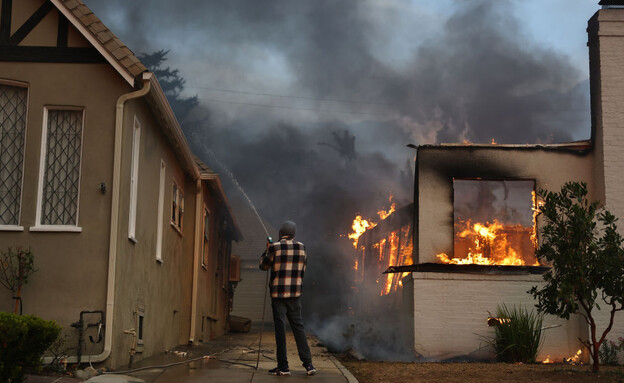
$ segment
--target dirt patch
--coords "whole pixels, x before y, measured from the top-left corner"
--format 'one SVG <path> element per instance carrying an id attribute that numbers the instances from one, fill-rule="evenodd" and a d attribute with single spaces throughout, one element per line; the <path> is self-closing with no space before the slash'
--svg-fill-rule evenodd
<path id="1" fill-rule="evenodd" d="M 403 382 L 414 381 L 451 383 L 456 382 L 477 382 L 481 383 L 496 382 L 579 382 L 589 383 L 596 382 L 611 382 L 624 383 L 624 366 L 612 367 L 602 366 L 599 374 L 593 374 L 588 366 L 526 364 L 517 365 L 498 363 L 411 363 L 356 361 L 350 358 L 341 357 L 340 360 L 347 369 L 362 383 Z"/>

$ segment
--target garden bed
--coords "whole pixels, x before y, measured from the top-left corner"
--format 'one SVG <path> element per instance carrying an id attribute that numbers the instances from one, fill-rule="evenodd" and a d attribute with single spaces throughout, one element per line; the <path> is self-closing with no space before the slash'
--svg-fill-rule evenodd
<path id="1" fill-rule="evenodd" d="M 430 382 L 477 382 L 481 383 L 496 382 L 596 382 L 611 382 L 624 383 L 624 366 L 601 366 L 601 371 L 597 374 L 591 373 L 591 367 L 585 365 L 537 364 L 474 363 L 411 363 L 358 361 L 349 357 L 341 356 L 340 360 L 347 369 L 362 383 L 423 381 Z"/>

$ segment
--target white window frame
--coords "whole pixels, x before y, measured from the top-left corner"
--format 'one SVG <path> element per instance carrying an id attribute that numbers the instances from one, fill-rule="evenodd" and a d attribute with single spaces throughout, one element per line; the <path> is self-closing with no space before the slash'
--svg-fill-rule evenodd
<path id="1" fill-rule="evenodd" d="M 164 227 L 163 223 L 164 215 L 164 210 L 165 204 L 164 200 L 165 192 L 165 186 L 166 166 L 165 161 L 161 158 L 160 168 L 159 191 L 158 201 L 157 226 L 156 249 L 156 262 L 163 263 L 162 252 L 163 231 Z"/>
<path id="2" fill-rule="evenodd" d="M 85 111 L 85 107 L 79 106 L 68 106 L 46 105 L 44 107 L 40 158 L 39 175 L 36 216 L 35 226 L 30 227 L 29 231 L 38 232 L 38 231 L 61 232 L 83 232 L 79 224 L 80 210 L 80 196 L 84 142 Z M 43 189 L 45 166 L 47 139 L 48 116 L 50 110 L 61 110 L 82 111 L 81 143 L 80 154 L 80 168 L 78 178 L 78 190 L 76 214 L 76 225 L 45 225 L 41 224 Z"/>
<path id="3" fill-rule="evenodd" d="M 206 250 L 206 243 L 207 242 L 209 247 L 210 245 L 210 217 L 211 213 L 209 208 L 204 204 L 203 212 L 202 229 L 202 242 L 201 265 L 204 270 L 208 270 L 209 254 L 210 249 Z M 209 223 L 209 228 L 208 237 L 207 241 L 206 241 L 206 217 L 208 217 Z M 208 253 L 206 256 L 205 252 L 207 251 Z"/>
<path id="4" fill-rule="evenodd" d="M 24 133 L 24 141 L 22 167 L 22 173 L 20 191 L 19 206 L 18 213 L 18 225 L 8 225 L 0 224 L 0 231 L 23 231 L 24 227 L 19 224 L 21 221 L 21 210 L 23 202 L 23 194 L 24 178 L 25 162 L 27 139 L 28 118 L 29 110 L 29 103 L 30 91 L 28 83 L 13 80 L 5 79 L 0 79 L 0 84 L 10 86 L 18 87 L 22 88 L 26 88 L 27 93 L 26 98 L 26 105 Z"/>
<path id="5" fill-rule="evenodd" d="M 136 234 L 137 205 L 138 203 L 138 180 L 139 174 L 140 152 L 141 123 L 135 115 L 133 127 L 132 150 L 130 182 L 129 209 L 128 237 L 131 242 L 137 243 Z"/>
<path id="6" fill-rule="evenodd" d="M 171 207 L 174 208 L 174 215 L 171 219 L 171 226 L 182 236 L 184 213 L 184 190 L 180 186 L 180 182 L 179 184 L 174 177 L 171 190 L 173 191 L 173 187 L 175 186 L 177 192 L 172 194 L 172 198 Z M 177 197 L 180 196 L 180 198 Z"/>

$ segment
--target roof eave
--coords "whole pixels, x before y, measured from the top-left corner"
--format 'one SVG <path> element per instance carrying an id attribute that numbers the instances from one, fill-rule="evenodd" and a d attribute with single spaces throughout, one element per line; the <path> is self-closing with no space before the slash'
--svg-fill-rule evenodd
<path id="1" fill-rule="evenodd" d="M 156 77 L 152 72 L 143 72 L 143 79 L 149 77 L 150 83 L 150 94 L 165 121 L 164 128 L 170 133 L 169 135 L 174 142 L 175 146 L 179 148 L 180 154 L 185 169 L 192 177 L 194 181 L 200 178 L 200 172 L 196 165 L 189 145 L 183 133 L 180 125 Z"/>
<path id="2" fill-rule="evenodd" d="M 135 77 L 124 68 L 117 60 L 97 39 L 79 20 L 70 10 L 65 7 L 61 0 L 50 0 L 51 2 L 72 24 L 98 51 L 107 61 L 111 65 L 115 68 L 115 69 L 130 86 L 135 87 Z"/>
<path id="3" fill-rule="evenodd" d="M 407 145 L 417 149 L 422 148 L 476 148 L 499 149 L 575 149 L 584 150 L 592 148 L 592 140 L 579 140 L 581 141 L 553 144 L 488 144 L 466 143 L 448 143 L 415 145 Z"/>
<path id="4" fill-rule="evenodd" d="M 220 178 L 217 174 L 211 174 L 207 175 L 201 175 L 200 180 L 212 183 L 216 188 L 220 198 L 225 206 L 230 219 L 232 223 L 234 238 L 235 241 L 239 242 L 244 239 L 241 231 L 234 215 L 230 204 L 221 183 Z"/>

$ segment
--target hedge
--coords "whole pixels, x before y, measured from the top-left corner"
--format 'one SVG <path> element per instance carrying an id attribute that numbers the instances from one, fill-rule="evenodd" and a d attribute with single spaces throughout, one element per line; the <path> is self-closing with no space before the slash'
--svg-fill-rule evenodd
<path id="1" fill-rule="evenodd" d="M 4 312 L 0 312 L 0 382 L 8 382 L 15 383 L 24 381 L 25 369 L 39 370 L 41 366 L 41 358 L 46 349 L 53 343 L 61 331 L 61 327 L 52 321 L 47 321 L 35 316 L 26 315 L 22 316 Z"/>

